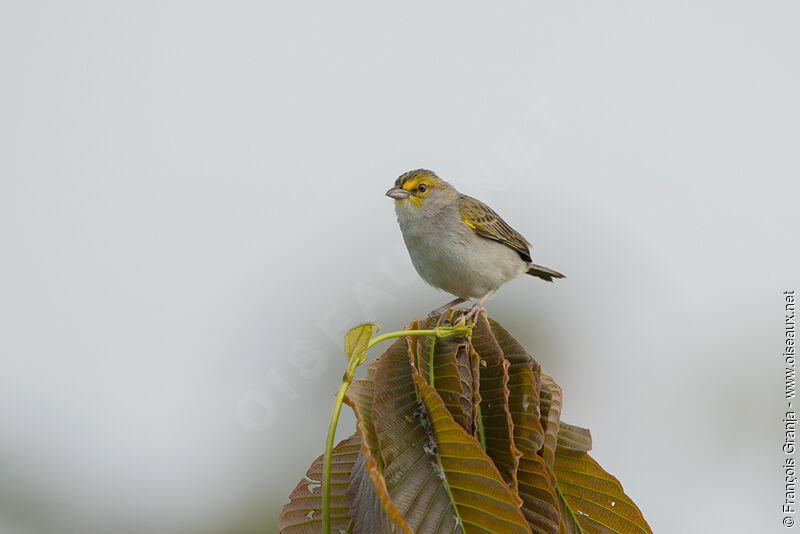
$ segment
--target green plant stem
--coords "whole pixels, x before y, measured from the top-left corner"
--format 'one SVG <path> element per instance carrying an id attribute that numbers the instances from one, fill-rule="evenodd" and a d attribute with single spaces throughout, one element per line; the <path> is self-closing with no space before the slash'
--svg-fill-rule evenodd
<path id="1" fill-rule="evenodd" d="M 440 327 L 440 328 L 424 330 L 408 330 L 385 333 L 371 338 L 367 346 L 367 349 L 382 341 L 393 338 L 411 336 L 425 336 L 427 335 L 439 337 L 450 337 L 458 334 L 453 332 L 459 327 Z M 470 332 L 472 328 L 464 327 L 469 328 Z"/>
<path id="2" fill-rule="evenodd" d="M 322 486 L 323 490 L 322 501 L 322 528 L 324 533 L 330 534 L 330 481 L 333 443 L 343 400 L 352 379 L 352 376 L 350 381 L 343 381 L 337 393 L 327 435 L 325 450 L 323 461 L 323 477 Z"/>
<path id="3" fill-rule="evenodd" d="M 432 335 L 440 338 L 456 336 L 471 336 L 473 325 L 460 324 L 452 327 L 439 327 L 427 330 L 409 330 L 390 332 L 376 336 L 371 338 L 362 352 L 357 352 L 348 357 L 347 367 L 335 399 L 333 410 L 329 424 L 323 461 L 322 496 L 322 534 L 330 534 L 330 481 L 333 443 L 340 413 L 346 392 L 352 382 L 356 368 L 366 361 L 368 349 L 385 340 L 399 337 Z"/>

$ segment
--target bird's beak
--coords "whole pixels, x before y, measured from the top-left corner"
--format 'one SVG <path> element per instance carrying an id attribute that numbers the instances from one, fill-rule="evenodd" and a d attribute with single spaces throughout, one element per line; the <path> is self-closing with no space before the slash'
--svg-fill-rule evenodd
<path id="1" fill-rule="evenodd" d="M 410 196 L 409 192 L 397 186 L 392 188 L 386 192 L 386 196 L 390 197 L 397 200 L 408 198 Z"/>

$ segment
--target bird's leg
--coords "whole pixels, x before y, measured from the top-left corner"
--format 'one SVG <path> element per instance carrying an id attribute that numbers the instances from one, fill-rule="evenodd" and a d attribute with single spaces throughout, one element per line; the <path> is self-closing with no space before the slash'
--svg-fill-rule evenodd
<path id="1" fill-rule="evenodd" d="M 435 309 L 428 314 L 428 318 L 438 317 L 447 310 L 456 305 L 465 302 L 463 298 L 459 297 Z"/>
<path id="2" fill-rule="evenodd" d="M 484 307 L 483 304 L 494 294 L 496 290 L 490 290 L 482 297 L 476 302 L 465 316 L 465 321 L 473 320 L 482 311 L 484 311 Z"/>

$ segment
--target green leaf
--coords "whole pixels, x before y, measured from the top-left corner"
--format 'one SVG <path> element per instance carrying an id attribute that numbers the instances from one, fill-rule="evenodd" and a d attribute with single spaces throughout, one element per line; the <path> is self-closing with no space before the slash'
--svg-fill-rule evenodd
<path id="1" fill-rule="evenodd" d="M 374 333 L 380 330 L 379 326 L 374 323 L 363 323 L 348 331 L 345 336 L 344 347 L 344 352 L 348 359 L 352 358 L 354 355 L 365 352 L 369 342 Z"/>

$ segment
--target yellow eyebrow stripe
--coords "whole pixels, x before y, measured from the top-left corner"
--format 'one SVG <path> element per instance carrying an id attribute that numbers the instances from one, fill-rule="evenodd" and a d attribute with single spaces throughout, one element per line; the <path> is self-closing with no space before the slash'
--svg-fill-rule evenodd
<path id="1" fill-rule="evenodd" d="M 410 179 L 405 181 L 405 182 L 402 186 L 403 189 L 410 191 L 416 188 L 419 184 L 425 180 L 425 177 L 415 177 Z"/>

